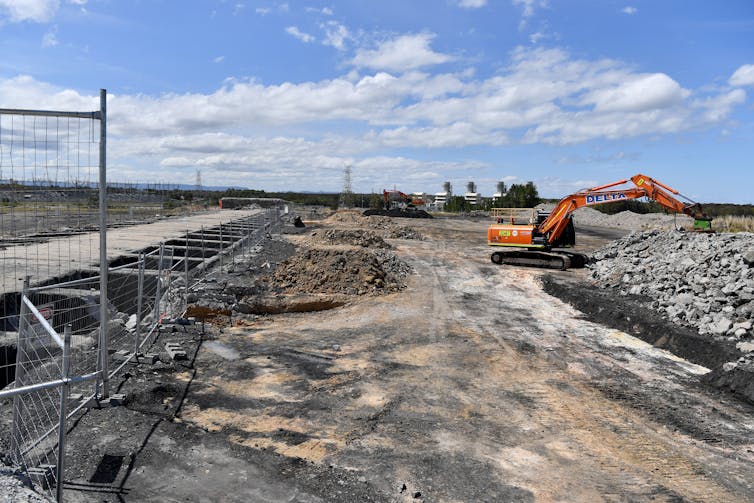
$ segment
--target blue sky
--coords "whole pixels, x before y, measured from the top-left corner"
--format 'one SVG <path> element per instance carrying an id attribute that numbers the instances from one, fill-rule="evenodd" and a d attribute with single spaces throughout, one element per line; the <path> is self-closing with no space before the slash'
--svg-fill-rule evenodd
<path id="1" fill-rule="evenodd" d="M 192 183 L 199 169 L 204 185 L 232 184 L 268 190 L 338 191 L 342 187 L 344 166 L 351 165 L 354 191 L 371 192 L 395 186 L 403 191 L 438 192 L 447 179 L 459 193 L 472 180 L 486 196 L 494 192 L 496 181 L 536 183 L 542 196 L 558 197 L 579 189 L 644 172 L 703 202 L 754 203 L 754 1 L 483 0 L 282 2 L 130 0 L 0 0 L 0 107 L 89 110 L 97 107 L 99 87 L 109 90 L 109 180 Z"/>

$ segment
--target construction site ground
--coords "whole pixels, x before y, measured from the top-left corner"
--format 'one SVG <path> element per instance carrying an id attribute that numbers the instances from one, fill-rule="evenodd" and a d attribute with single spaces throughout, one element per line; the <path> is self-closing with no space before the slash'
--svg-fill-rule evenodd
<path id="1" fill-rule="evenodd" d="M 493 265 L 484 239 L 487 220 L 437 219 L 400 222 L 420 232 L 425 239 L 387 239 L 396 255 L 412 267 L 404 288 L 378 295 L 341 292 L 323 311 L 237 316 L 231 311 L 203 324 L 164 327 L 153 347 L 177 341 L 189 352 L 189 360 L 134 367 L 113 386 L 128 397 L 124 406 L 89 410 L 73 422 L 67 448 L 66 496 L 69 501 L 288 501 L 296 502 L 417 501 L 754 501 L 754 407 L 706 386 L 703 379 L 706 369 L 612 327 L 609 319 L 592 318 L 544 291 L 543 280 L 558 281 L 563 299 L 587 285 L 584 271 L 549 271 Z M 580 249 L 589 251 L 621 235 L 621 230 L 579 229 Z M 322 221 L 289 238 L 293 242 L 335 226 L 359 227 Z M 643 326 L 642 310 L 635 308 L 633 326 Z M 653 318 L 649 331 L 671 330 Z"/>

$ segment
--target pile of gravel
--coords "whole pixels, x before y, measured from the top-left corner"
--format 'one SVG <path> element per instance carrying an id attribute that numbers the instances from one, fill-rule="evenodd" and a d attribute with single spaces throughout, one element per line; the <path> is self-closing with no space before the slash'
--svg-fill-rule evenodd
<path id="1" fill-rule="evenodd" d="M 652 306 L 674 323 L 696 328 L 700 334 L 732 340 L 744 341 L 752 338 L 754 321 L 754 233 L 727 234 L 706 234 L 677 231 L 633 232 L 596 251 L 590 265 L 592 278 L 599 281 L 600 287 L 614 288 L 624 295 L 640 295 L 652 299 Z M 750 347 L 748 343 L 738 348 Z"/>
<path id="2" fill-rule="evenodd" d="M 693 219 L 687 215 L 681 214 L 650 213 L 640 214 L 629 211 L 624 211 L 611 215 L 599 211 L 591 207 L 582 207 L 573 212 L 574 223 L 577 225 L 616 228 L 634 231 L 660 229 L 665 230 L 672 230 L 683 227 L 688 228 L 693 225 Z M 547 211 L 552 211 L 554 204 L 548 203 L 538 205 L 536 209 Z"/>
<path id="3" fill-rule="evenodd" d="M 9 467 L 0 466 L 0 502 L 27 503 L 48 503 L 52 501 L 46 497 L 36 492 L 32 489 L 30 480 L 22 473 Z"/>

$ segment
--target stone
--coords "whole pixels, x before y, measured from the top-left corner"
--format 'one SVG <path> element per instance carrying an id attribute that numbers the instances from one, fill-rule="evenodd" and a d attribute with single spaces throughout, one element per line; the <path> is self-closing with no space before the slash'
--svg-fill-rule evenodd
<path id="1" fill-rule="evenodd" d="M 732 322 L 724 317 L 712 324 L 711 323 L 710 329 L 711 333 L 718 335 L 723 335 L 727 333 L 732 327 Z"/>
<path id="2" fill-rule="evenodd" d="M 754 351 L 754 341 L 749 341 L 745 342 L 737 342 L 736 346 L 738 350 L 744 353 L 748 353 Z"/>
<path id="3" fill-rule="evenodd" d="M 742 258 L 745 264 L 746 264 L 750 267 L 754 266 L 754 249 L 749 249 L 751 250 L 748 250 L 742 254 Z"/>
<path id="4" fill-rule="evenodd" d="M 738 364 L 736 363 L 738 362 L 727 362 L 723 364 L 722 368 L 724 372 L 729 372 L 736 368 Z"/>

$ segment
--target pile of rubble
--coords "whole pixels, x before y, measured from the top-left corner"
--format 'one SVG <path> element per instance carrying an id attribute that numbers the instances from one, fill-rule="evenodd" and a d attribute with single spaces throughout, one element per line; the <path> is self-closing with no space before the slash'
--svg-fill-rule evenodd
<path id="1" fill-rule="evenodd" d="M 652 213 L 642 214 L 626 211 L 610 215 L 597 210 L 591 207 L 583 207 L 572 212 L 575 225 L 615 228 L 635 231 L 659 229 L 666 230 L 674 230 L 680 228 L 690 228 L 693 224 L 693 219 L 687 215 L 681 214 Z M 556 205 L 552 203 L 542 203 L 535 208 L 542 211 L 552 211 Z"/>
<path id="2" fill-rule="evenodd" d="M 315 231 L 311 233 L 313 241 L 329 245 L 344 245 L 357 246 L 367 248 L 388 248 L 392 247 L 380 236 L 371 230 L 339 229 L 328 229 L 323 231 Z"/>
<path id="3" fill-rule="evenodd" d="M 410 266 L 396 257 L 391 251 L 379 248 L 371 250 L 357 249 L 335 249 L 312 248 L 301 250 L 295 255 L 280 263 L 277 269 L 267 280 L 268 286 L 273 290 L 288 294 L 342 294 L 351 295 L 382 294 L 400 290 L 406 287 L 406 279 L 411 271 Z"/>
<path id="4" fill-rule="evenodd" d="M 368 229 L 376 233 L 385 239 L 423 239 L 423 236 L 415 230 L 397 223 L 389 217 L 379 216 L 364 216 L 358 212 L 352 211 L 339 211 L 328 218 L 324 221 L 330 225 L 340 227 L 355 227 L 361 229 Z"/>
<path id="5" fill-rule="evenodd" d="M 674 323 L 696 328 L 700 334 L 738 342 L 739 349 L 746 351 L 754 349 L 754 344 L 745 341 L 752 338 L 754 321 L 754 233 L 725 234 L 706 234 L 677 231 L 663 232 L 655 230 L 648 232 L 634 232 L 593 253 L 593 263 L 589 265 L 592 278 L 599 281 L 600 287 L 616 288 L 622 295 L 637 295 L 652 298 L 652 306 Z"/>

